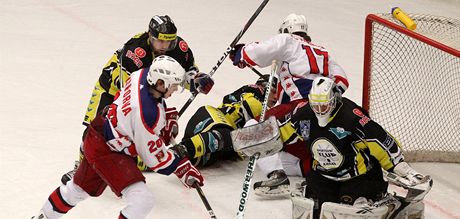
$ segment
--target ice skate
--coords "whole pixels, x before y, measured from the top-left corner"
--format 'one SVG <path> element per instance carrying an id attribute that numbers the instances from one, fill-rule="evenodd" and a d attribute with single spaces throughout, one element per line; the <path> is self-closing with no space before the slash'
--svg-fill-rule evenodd
<path id="1" fill-rule="evenodd" d="M 41 210 L 38 215 L 30 217 L 32 218 L 30 219 L 47 219 L 46 215 L 44 214 L 42 210 Z"/>
<path id="2" fill-rule="evenodd" d="M 290 193 L 290 188 L 289 190 L 290 184 L 289 179 L 283 170 L 276 170 L 271 173 L 268 176 L 269 179 L 265 181 L 261 181 L 254 183 L 254 190 L 256 195 L 266 197 L 274 198 L 289 197 Z"/>
<path id="3" fill-rule="evenodd" d="M 66 173 L 61 177 L 61 181 L 64 185 L 74 177 L 75 173 L 79 166 L 80 162 L 81 161 L 75 161 L 74 168 L 74 169 Z"/>

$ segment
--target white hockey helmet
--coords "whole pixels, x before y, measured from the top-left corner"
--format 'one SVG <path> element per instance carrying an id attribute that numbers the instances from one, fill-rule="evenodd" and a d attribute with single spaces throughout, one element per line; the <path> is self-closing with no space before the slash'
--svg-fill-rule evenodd
<path id="1" fill-rule="evenodd" d="M 319 126 L 324 127 L 329 123 L 331 114 L 335 108 L 337 104 L 341 99 L 340 92 L 336 92 L 335 84 L 333 80 L 329 78 L 325 77 L 318 77 L 313 80 L 312 87 L 308 96 L 309 98 L 309 103 L 311 108 L 314 112 L 318 120 Z"/>
<path id="2" fill-rule="evenodd" d="M 307 34 L 309 34 L 307 32 L 308 28 L 307 21 L 304 15 L 299 15 L 292 13 L 291 12 L 284 20 L 279 29 L 279 33 L 291 33 L 301 32 Z"/>
<path id="3" fill-rule="evenodd" d="M 148 83 L 152 86 L 156 83 L 158 79 L 163 80 L 166 88 L 167 88 L 172 84 L 178 84 L 182 86 L 185 76 L 185 70 L 176 60 L 171 57 L 164 55 L 162 55 L 157 57 L 153 60 L 148 73 L 147 78 Z"/>

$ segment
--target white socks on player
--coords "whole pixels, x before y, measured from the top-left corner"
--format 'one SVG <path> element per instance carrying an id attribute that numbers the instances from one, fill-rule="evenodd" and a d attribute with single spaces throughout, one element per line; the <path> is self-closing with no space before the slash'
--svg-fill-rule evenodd
<path id="1" fill-rule="evenodd" d="M 130 219 L 146 218 L 149 213 L 152 209 L 154 204 L 154 197 L 152 192 L 148 188 L 144 182 L 137 182 L 127 187 L 121 192 L 123 199 L 127 202 L 127 206 L 121 211 L 124 216 Z"/>

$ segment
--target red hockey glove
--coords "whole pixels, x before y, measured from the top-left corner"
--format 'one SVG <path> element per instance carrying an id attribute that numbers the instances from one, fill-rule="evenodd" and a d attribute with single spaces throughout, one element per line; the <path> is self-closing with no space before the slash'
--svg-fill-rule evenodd
<path id="1" fill-rule="evenodd" d="M 214 80 L 207 74 L 206 73 L 198 72 L 195 76 L 193 80 L 193 85 L 190 87 L 192 88 L 191 91 L 193 92 L 197 91 L 206 94 L 210 93 L 209 92 L 212 88 L 214 84 Z"/>
<path id="2" fill-rule="evenodd" d="M 204 185 L 204 179 L 202 175 L 197 168 L 193 166 L 187 157 L 184 157 L 179 163 L 174 173 L 176 174 L 176 175 L 187 188 L 192 188 L 190 187 L 196 188 L 195 183 L 196 182 L 200 187 Z"/>
<path id="3" fill-rule="evenodd" d="M 229 58 L 232 60 L 234 66 L 238 66 L 240 68 L 244 68 L 248 65 L 246 63 L 242 58 L 242 48 L 246 45 L 244 44 L 236 44 L 232 50 L 231 50 L 229 54 Z"/>
<path id="4" fill-rule="evenodd" d="M 177 123 L 178 116 L 178 112 L 175 107 L 171 107 L 173 108 L 167 108 L 165 109 L 166 117 L 166 124 L 164 128 L 163 128 L 161 132 L 161 136 L 166 145 L 172 144 L 170 143 L 171 139 L 177 137 L 179 129 L 178 128 L 178 121 Z"/>

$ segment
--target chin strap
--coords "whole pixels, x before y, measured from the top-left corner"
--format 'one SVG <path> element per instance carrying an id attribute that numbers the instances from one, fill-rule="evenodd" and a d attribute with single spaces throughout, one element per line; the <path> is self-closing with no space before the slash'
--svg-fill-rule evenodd
<path id="1" fill-rule="evenodd" d="M 149 87 L 154 90 L 159 93 L 160 93 L 161 96 L 159 97 L 164 98 L 165 93 L 169 92 L 168 91 L 168 90 L 167 88 L 165 92 L 163 92 L 159 91 L 156 87 L 156 85 L 151 86 Z"/>

